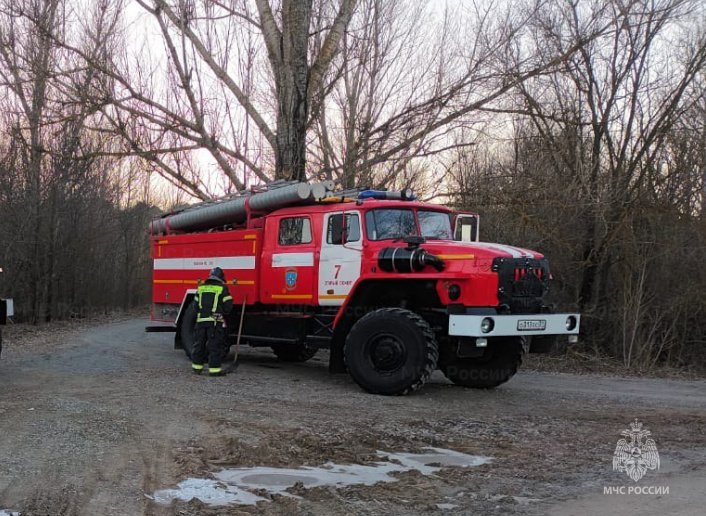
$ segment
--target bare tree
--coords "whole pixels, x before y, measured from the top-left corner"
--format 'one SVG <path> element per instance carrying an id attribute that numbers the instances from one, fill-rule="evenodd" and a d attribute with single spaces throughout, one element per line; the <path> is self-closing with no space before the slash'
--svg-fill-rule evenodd
<path id="1" fill-rule="evenodd" d="M 312 15 L 312 0 L 282 0 L 280 13 L 281 25 L 278 25 L 268 0 L 256 0 L 264 40 L 273 74 L 277 100 L 276 177 L 306 179 L 306 137 L 311 107 L 316 111 L 322 99 L 318 98 L 326 88 L 325 77 L 339 50 L 341 40 L 353 14 L 357 0 L 342 0 L 328 31 L 310 63 L 310 30 Z"/>
<path id="2" fill-rule="evenodd" d="M 312 1 L 285 0 L 275 11 L 267 1 L 256 1 L 259 20 L 254 19 L 246 2 L 225 3 L 214 1 L 169 3 L 163 0 L 137 1 L 157 21 L 164 40 L 175 81 L 173 91 L 181 90 L 186 98 L 185 106 L 171 106 L 156 101 L 153 96 L 133 90 L 133 80 L 125 79 L 126 74 L 113 73 L 134 99 L 153 109 L 149 122 L 193 141 L 210 152 L 220 168 L 238 188 L 244 184 L 236 176 L 232 160 L 244 162 L 261 181 L 271 178 L 259 166 L 248 160 L 238 147 L 226 146 L 222 141 L 229 135 L 218 134 L 219 124 L 212 118 L 217 109 L 205 99 L 212 83 L 222 85 L 221 92 L 232 96 L 245 114 L 246 123 L 253 123 L 270 146 L 275 157 L 275 178 L 305 178 L 306 148 L 306 134 L 310 111 L 320 100 L 315 96 L 320 92 L 333 59 L 337 54 L 342 36 L 355 8 L 356 0 L 343 0 L 333 15 L 325 36 L 317 48 L 311 49 L 309 31 L 311 23 Z M 267 51 L 276 102 L 274 124 L 262 113 L 264 107 L 253 102 L 252 77 L 235 72 L 232 65 L 232 50 L 217 40 L 225 33 L 229 37 L 239 31 L 237 24 L 242 22 L 259 31 Z M 251 42 L 245 56 L 251 63 L 245 67 L 252 73 L 253 47 Z M 122 103 L 120 107 L 139 115 L 139 111 Z M 189 185 L 190 190 L 204 197 L 193 185 Z M 228 22 L 219 24 L 216 20 L 226 17 Z M 180 174 L 171 174 L 177 180 Z"/>
<path id="3" fill-rule="evenodd" d="M 109 272 L 118 255 L 114 247 L 117 232 L 113 231 L 118 208 L 111 169 L 117 162 L 110 156 L 116 142 L 105 125 L 94 95 L 102 76 L 89 62 L 99 62 L 107 51 L 98 32 L 103 11 L 100 4 L 91 16 L 78 20 L 70 6 L 63 0 L 0 1 L 0 82 L 2 115 L 0 126 L 3 173 L 0 177 L 0 232 L 4 244 L 0 256 L 7 271 L 13 275 L 11 286 L 18 301 L 18 311 L 22 317 L 36 322 L 51 320 L 91 306 L 107 306 L 121 295 L 119 277 L 100 278 L 100 271 Z M 61 43 L 69 41 L 91 59 L 85 60 Z M 71 29 L 77 22 L 85 22 L 92 30 L 80 32 Z"/>
<path id="4" fill-rule="evenodd" d="M 612 28 L 586 44 L 555 70 L 518 84 L 517 95 L 506 97 L 504 103 L 489 110 L 493 115 L 511 120 L 516 128 L 510 142 L 496 157 L 496 165 L 454 171 L 467 184 L 480 188 L 472 176 L 485 172 L 490 192 L 467 192 L 468 198 L 480 197 L 500 223 L 483 225 L 515 241 L 545 249 L 551 256 L 561 302 L 576 304 L 585 315 L 583 325 L 596 349 L 608 350 L 630 367 L 648 367 L 703 335 L 699 325 L 688 325 L 694 311 L 704 311 L 699 295 L 682 281 L 686 275 L 702 286 L 702 274 L 689 272 L 696 267 L 688 247 L 702 243 L 700 226 L 703 178 L 696 142 L 703 138 L 698 108 L 706 59 L 706 39 L 698 17 L 700 4 L 686 0 L 636 1 L 625 3 L 617 0 L 586 5 L 576 3 L 565 9 L 547 9 L 533 20 L 534 51 L 548 57 L 560 52 L 577 36 L 608 24 Z"/>
<path id="5" fill-rule="evenodd" d="M 96 63 L 106 78 L 101 96 L 105 116 L 125 142 L 124 153 L 140 156 L 167 180 L 188 193 L 204 200 L 216 190 L 241 189 L 250 177 L 262 182 L 277 178 L 332 177 L 345 186 L 366 183 L 384 186 L 418 181 L 420 170 L 435 170 L 430 157 L 468 143 L 457 137 L 457 131 L 478 127 L 484 109 L 489 109 L 524 81 L 556 68 L 588 41 L 606 29 L 595 24 L 552 54 L 522 55 L 516 51 L 521 40 L 528 38 L 528 24 L 546 4 L 517 0 L 495 9 L 464 8 L 440 11 L 427 2 L 365 0 L 356 11 L 357 2 L 350 0 L 335 2 L 242 0 L 227 2 L 216 0 L 136 0 L 149 17 L 140 19 L 141 33 L 151 20 L 160 34 L 163 50 L 148 36 L 140 49 L 134 29 L 116 30 L 121 23 L 115 15 L 107 25 L 109 33 L 120 33 L 131 42 L 117 58 Z M 208 167 L 219 171 L 225 182 L 213 181 L 212 175 L 201 173 Z M 313 167 L 304 169 L 307 158 Z"/>
<path id="6" fill-rule="evenodd" d="M 557 152 L 557 159 L 579 159 L 571 165 L 582 172 L 578 176 L 585 198 L 591 201 L 586 217 L 583 257 L 585 264 L 580 294 L 582 309 L 593 309 L 606 293 L 605 275 L 612 259 L 610 248 L 625 219 L 627 206 L 640 195 L 646 177 L 669 131 L 684 112 L 683 96 L 696 76 L 706 63 L 706 37 L 691 42 L 682 62 L 669 64 L 673 51 L 668 46 L 677 21 L 684 19 L 695 6 L 690 0 L 664 0 L 660 2 L 636 1 L 626 5 L 619 1 L 608 4 L 605 16 L 615 28 L 611 33 L 586 45 L 567 62 L 562 73 L 553 76 L 549 82 L 539 80 L 536 90 L 525 84 L 521 89 L 527 110 L 540 133 L 550 139 L 558 122 L 549 110 L 563 109 L 559 114 L 578 130 L 580 141 L 589 143 L 585 154 Z M 540 45 L 550 49 L 561 48 L 567 33 L 573 36 L 586 22 L 578 5 L 573 6 L 560 27 L 548 16 L 537 32 L 543 36 Z M 546 90 L 548 84 L 558 103 L 546 104 L 537 92 Z"/>

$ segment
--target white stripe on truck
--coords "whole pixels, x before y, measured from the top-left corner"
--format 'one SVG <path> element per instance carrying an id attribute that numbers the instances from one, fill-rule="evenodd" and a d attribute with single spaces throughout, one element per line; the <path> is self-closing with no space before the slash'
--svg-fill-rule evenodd
<path id="1" fill-rule="evenodd" d="M 272 255 L 272 267 L 285 267 L 308 266 L 314 266 L 314 257 L 312 252 L 305 253 L 280 253 Z"/>
<path id="2" fill-rule="evenodd" d="M 154 270 L 201 270 L 210 269 L 214 267 L 219 267 L 223 269 L 255 269 L 255 256 L 232 256 L 230 257 L 201 257 L 179 258 L 164 258 L 154 259 Z"/>
<path id="3" fill-rule="evenodd" d="M 474 243 L 469 243 L 468 247 L 478 247 L 487 249 L 491 249 L 504 252 L 510 254 L 514 258 L 534 258 L 535 256 L 531 251 L 524 249 L 506 245 L 493 243 L 479 242 L 472 242 Z"/>

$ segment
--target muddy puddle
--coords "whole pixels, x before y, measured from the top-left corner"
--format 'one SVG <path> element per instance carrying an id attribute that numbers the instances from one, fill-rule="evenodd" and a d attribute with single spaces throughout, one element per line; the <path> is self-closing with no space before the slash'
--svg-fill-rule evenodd
<path id="1" fill-rule="evenodd" d="M 464 468 L 478 466 L 492 461 L 489 457 L 469 455 L 451 450 L 436 448 L 424 448 L 424 453 L 376 452 L 383 460 L 368 465 L 327 463 L 318 467 L 285 468 L 261 467 L 224 469 L 214 474 L 215 479 L 189 478 L 179 483 L 175 489 L 165 489 L 157 491 L 150 498 L 160 504 L 170 504 L 174 499 L 186 501 L 196 498 L 209 505 L 218 506 L 236 504 L 249 505 L 271 500 L 255 493 L 296 497 L 287 490 L 297 484 L 310 488 L 326 486 L 342 487 L 354 485 L 372 485 L 382 482 L 395 482 L 399 480 L 393 474 L 416 470 L 424 475 L 432 475 L 444 468 L 457 467 Z"/>

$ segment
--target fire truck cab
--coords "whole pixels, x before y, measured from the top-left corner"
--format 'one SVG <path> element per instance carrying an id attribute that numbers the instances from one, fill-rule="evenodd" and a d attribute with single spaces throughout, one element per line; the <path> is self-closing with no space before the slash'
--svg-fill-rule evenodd
<path id="1" fill-rule="evenodd" d="M 543 301 L 551 280 L 548 263 L 542 254 L 513 246 L 479 242 L 477 214 L 457 213 L 443 206 L 413 200 L 411 193 L 365 192 L 351 197 L 326 192 L 322 197 L 260 213 L 251 211 L 258 193 L 246 199 L 244 221 L 227 223 L 224 202 L 162 217 L 152 224 L 153 290 L 153 320 L 173 323 L 168 328 L 176 331 L 175 344 L 190 356 L 196 311 L 193 300 L 197 286 L 215 265 L 224 269 L 235 308 L 227 324 L 230 336 L 252 346 L 269 346 L 282 361 L 309 360 L 320 348 L 330 348 L 330 370 L 348 371 L 358 384 L 371 393 L 404 394 L 422 387 L 437 367 L 455 384 L 480 388 L 494 387 L 513 377 L 526 351 L 541 351 L 557 335 L 577 336 L 581 317 L 573 313 L 553 314 Z M 243 218 L 237 209 L 233 219 Z"/>

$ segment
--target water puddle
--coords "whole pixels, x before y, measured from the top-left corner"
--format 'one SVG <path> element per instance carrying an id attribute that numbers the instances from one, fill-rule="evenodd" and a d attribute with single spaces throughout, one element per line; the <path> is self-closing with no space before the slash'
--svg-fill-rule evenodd
<path id="1" fill-rule="evenodd" d="M 175 489 L 157 490 L 151 498 L 160 504 L 168 504 L 175 499 L 186 501 L 196 498 L 209 505 L 220 506 L 233 504 L 252 505 L 269 499 L 255 494 L 251 491 L 266 492 L 271 495 L 295 496 L 286 490 L 299 483 L 305 488 L 328 486 L 342 487 L 352 485 L 373 485 L 379 482 L 397 482 L 397 478 L 390 474 L 416 470 L 425 475 L 431 475 L 446 467 L 473 467 L 491 462 L 491 458 L 465 454 L 451 450 L 435 448 L 425 448 L 425 454 L 377 452 L 380 457 L 388 460 L 373 463 L 369 465 L 327 463 L 319 467 L 284 468 L 262 467 L 225 469 L 215 474 L 215 480 L 191 478 L 180 482 Z"/>
<path id="2" fill-rule="evenodd" d="M 152 498 L 156 503 L 167 505 L 174 499 L 186 501 L 196 498 L 209 505 L 216 506 L 221 506 L 233 504 L 248 505 L 253 505 L 260 501 L 268 500 L 238 487 L 222 483 L 214 480 L 191 478 L 178 483 L 176 489 L 166 489 L 155 492 Z"/>

